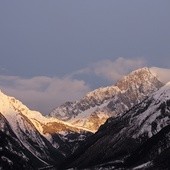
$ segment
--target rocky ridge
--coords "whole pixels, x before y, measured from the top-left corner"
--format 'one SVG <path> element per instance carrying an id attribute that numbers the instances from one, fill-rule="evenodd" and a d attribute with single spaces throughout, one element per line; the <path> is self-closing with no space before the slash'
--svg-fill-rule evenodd
<path id="1" fill-rule="evenodd" d="M 87 142 L 84 143 L 83 147 L 80 147 L 74 155 L 67 160 L 67 164 L 71 164 L 68 167 L 86 168 L 93 167 L 97 169 L 97 167 L 111 167 L 111 169 L 115 168 L 133 168 L 138 167 L 142 169 L 152 168 L 163 167 L 165 162 L 165 166 L 169 166 L 168 161 L 168 153 L 170 153 L 169 141 L 170 127 L 170 81 L 162 88 L 140 103 L 136 105 L 128 111 L 120 115 L 115 118 L 109 118 L 105 124 L 101 126 L 97 132 L 89 138 Z"/>
<path id="2" fill-rule="evenodd" d="M 66 122 L 68 122 L 79 127 L 83 127 L 88 129 L 94 132 L 98 130 L 98 129 L 109 117 L 113 117 L 118 115 L 128 110 L 140 102 L 152 93 L 157 90 L 163 85 L 155 76 L 150 70 L 150 69 L 145 67 L 132 72 L 128 75 L 123 77 L 116 85 L 100 88 L 88 93 L 86 96 L 79 101 L 71 102 L 67 102 L 59 107 L 53 110 L 50 114 L 50 116 L 55 117 Z"/>

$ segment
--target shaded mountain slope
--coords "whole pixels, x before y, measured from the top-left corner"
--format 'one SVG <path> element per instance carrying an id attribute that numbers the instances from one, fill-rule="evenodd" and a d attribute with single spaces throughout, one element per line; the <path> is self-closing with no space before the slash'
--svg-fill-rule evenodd
<path id="1" fill-rule="evenodd" d="M 109 118 L 105 124 L 99 128 L 98 132 L 92 136 L 85 142 L 84 146 L 79 148 L 75 154 L 67 160 L 67 164 L 71 164 L 67 167 L 74 167 L 83 168 L 111 161 L 118 160 L 122 160 L 135 150 L 142 144 L 166 126 L 170 124 L 170 83 L 167 83 L 166 85 L 156 92 L 150 97 L 123 114 L 115 118 Z"/>
<path id="2" fill-rule="evenodd" d="M 47 118 L 43 116 L 38 112 L 29 110 L 28 108 L 19 101 L 0 92 L 0 111 L 1 115 L 0 119 L 1 127 L 1 132 L 0 136 L 2 140 L 1 150 L 2 152 L 1 158 L 3 164 L 0 163 L 0 167 L 5 165 L 5 162 L 8 162 L 12 168 L 19 166 L 22 170 L 25 165 L 28 169 L 33 167 L 35 169 L 43 167 L 52 166 L 56 166 L 68 155 L 72 153 L 77 146 L 81 141 L 85 140 L 86 136 L 92 134 L 84 129 L 78 128 L 53 118 Z M 20 160 L 20 162 L 24 162 L 22 164 L 18 163 L 17 165 L 17 160 Z"/>

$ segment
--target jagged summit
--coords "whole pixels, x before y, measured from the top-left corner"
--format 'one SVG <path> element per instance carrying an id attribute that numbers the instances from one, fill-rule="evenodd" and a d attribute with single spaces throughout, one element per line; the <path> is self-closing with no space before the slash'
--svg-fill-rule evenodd
<path id="1" fill-rule="evenodd" d="M 136 69 L 138 70 L 133 71 L 127 75 L 125 76 L 114 85 L 105 87 L 101 87 L 90 92 L 86 94 L 87 95 L 83 98 L 90 98 L 92 97 L 96 99 L 97 100 L 103 100 L 103 98 L 112 96 L 114 92 L 115 91 L 126 90 L 132 86 L 132 84 L 137 85 L 142 83 L 142 81 L 157 81 L 157 80 L 156 76 L 152 73 L 148 67 L 143 67 L 145 68 Z"/>
<path id="2" fill-rule="evenodd" d="M 145 68 L 138 69 L 125 76 L 119 81 L 116 84 L 120 90 L 127 90 L 127 89 L 132 87 L 132 85 L 133 85 L 137 86 L 142 84 L 143 83 L 147 84 L 146 83 L 145 81 L 148 81 L 148 83 L 152 83 L 153 81 L 157 81 L 157 79 L 153 73 L 152 73 L 148 67 L 143 67 Z"/>
<path id="3" fill-rule="evenodd" d="M 142 170 L 148 167 L 157 166 L 155 167 L 163 166 L 163 162 L 168 163 L 169 159 L 170 147 L 169 143 L 170 139 L 170 81 L 166 84 L 157 91 L 151 94 L 144 100 L 140 103 L 136 105 L 126 112 L 124 112 L 121 116 L 109 118 L 107 122 L 99 128 L 99 129 L 83 146 L 79 148 L 77 154 L 73 155 L 72 158 L 71 165 L 66 168 L 73 168 L 84 169 L 94 165 L 101 164 L 97 167 L 113 167 L 116 169 L 120 169 L 124 166 L 131 166 L 124 169 L 133 169 L 133 167 L 137 167 L 140 165 Z M 150 168 L 153 169 L 164 169 L 162 168 Z M 159 158 L 159 163 L 158 165 L 157 158 Z"/>
<path id="4" fill-rule="evenodd" d="M 32 110 L 31 110 L 20 101 L 12 97 L 5 95 L 1 90 L 0 93 L 0 112 L 6 117 L 10 116 L 9 117 L 8 121 L 11 121 L 12 124 L 13 120 L 10 120 L 10 118 L 14 113 L 15 112 L 19 113 L 25 116 L 32 122 L 39 132 L 43 134 L 44 131 L 43 130 L 42 125 L 48 124 L 54 122 L 64 124 L 66 126 L 70 126 L 70 130 L 71 128 L 74 129 L 75 127 L 75 131 L 78 130 L 76 131 L 87 130 L 85 129 L 79 128 L 79 129 L 68 123 L 62 121 L 55 118 L 51 118 L 43 116 L 40 112 Z M 61 130 L 63 129 L 59 128 L 58 132 L 63 131 Z M 56 130 L 57 132 L 57 129 Z"/>
<path id="5" fill-rule="evenodd" d="M 53 110 L 50 114 L 50 116 L 63 120 L 80 127 L 84 127 L 94 131 L 98 129 L 100 125 L 104 123 L 109 117 L 114 116 L 127 110 L 128 110 L 136 104 L 143 100 L 146 97 L 153 92 L 159 89 L 163 85 L 151 72 L 149 68 L 146 67 L 139 69 L 132 72 L 128 75 L 123 77 L 121 80 L 116 83 L 116 85 L 105 87 L 100 88 L 88 93 L 88 94 L 79 101 L 71 102 L 67 102 L 59 107 Z"/>
<path id="6" fill-rule="evenodd" d="M 9 168 L 19 166 L 21 170 L 25 166 L 34 169 L 43 168 L 41 169 L 53 168 L 51 165 L 59 166 L 62 161 L 71 154 L 75 152 L 76 158 L 73 154 L 73 160 L 70 167 L 79 167 L 85 168 L 89 166 L 107 162 L 110 160 L 116 161 L 112 163 L 117 165 L 124 162 L 124 158 L 131 156 L 131 152 L 141 146 L 143 150 L 143 143 L 148 140 L 147 146 L 150 146 L 156 135 L 156 149 L 152 147 L 148 154 L 150 159 L 153 155 L 158 155 L 168 148 L 170 139 L 169 137 L 170 131 L 169 125 L 170 109 L 170 81 L 164 86 L 150 70 L 149 68 L 143 68 L 134 71 L 124 77 L 114 85 L 97 89 L 89 93 L 79 101 L 71 102 L 67 102 L 53 111 L 52 116 L 45 117 L 39 112 L 30 110 L 21 102 L 13 97 L 9 97 L 0 90 L 0 138 L 3 139 L 0 145 L 0 166 Z M 99 130 L 93 135 L 89 131 L 96 131 L 99 127 Z M 17 164 L 16 159 L 20 161 L 22 165 Z M 163 129 L 164 139 L 161 138 Z M 133 159 L 133 154 L 129 159 Z M 134 155 L 139 152 L 135 151 Z M 134 165 L 140 165 L 140 163 Z"/>

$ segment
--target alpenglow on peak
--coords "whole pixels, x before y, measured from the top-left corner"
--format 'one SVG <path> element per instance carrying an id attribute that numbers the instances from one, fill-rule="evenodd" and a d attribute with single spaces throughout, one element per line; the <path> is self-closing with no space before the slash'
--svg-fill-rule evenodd
<path id="1" fill-rule="evenodd" d="M 81 100 L 73 102 L 68 102 L 54 109 L 50 114 L 50 116 L 55 117 L 61 120 L 63 120 L 79 127 L 83 127 L 95 132 L 109 117 L 113 117 L 119 115 L 125 111 L 129 110 L 131 108 L 135 105 L 139 103 L 149 95 L 163 86 L 163 83 L 159 81 L 155 75 L 151 72 L 149 68 L 146 67 L 133 71 L 131 73 L 124 77 L 114 85 L 106 87 L 102 87 L 90 92 L 85 96 Z"/>

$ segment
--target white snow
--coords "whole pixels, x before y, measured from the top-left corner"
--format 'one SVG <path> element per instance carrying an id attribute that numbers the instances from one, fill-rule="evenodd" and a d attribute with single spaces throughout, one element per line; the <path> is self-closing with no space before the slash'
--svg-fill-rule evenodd
<path id="1" fill-rule="evenodd" d="M 92 97 L 99 100 L 103 100 L 103 98 L 107 97 L 105 96 L 110 97 L 112 97 L 113 94 L 116 94 L 121 91 L 120 90 L 117 86 L 108 86 L 106 87 L 102 87 L 95 90 L 91 92 L 87 93 L 88 94 L 84 97 L 90 98 Z"/>
<path id="2" fill-rule="evenodd" d="M 153 136 L 153 132 L 154 133 L 152 129 L 152 122 L 156 122 L 157 124 L 156 130 L 157 132 L 159 131 L 164 127 L 170 123 L 168 116 L 165 116 L 158 120 L 157 122 L 157 118 L 161 115 L 160 109 L 159 111 L 158 109 L 161 103 L 166 102 L 164 101 L 170 100 L 170 82 L 167 83 L 167 84 L 160 89 L 154 93 L 153 94 L 150 98 L 151 101 L 152 99 L 152 103 L 147 110 L 138 116 L 136 121 L 138 126 L 142 126 L 141 125 L 145 120 L 144 126 L 143 124 L 139 133 L 132 137 L 134 137 L 135 138 L 144 133 L 144 132 L 148 132 L 148 136 L 150 137 Z M 170 112 L 168 109 L 167 112 Z"/>
<path id="3" fill-rule="evenodd" d="M 99 106 L 94 106 L 96 107 L 90 107 L 92 108 L 85 110 L 87 111 L 82 112 L 79 114 L 74 118 L 69 121 L 70 122 L 78 120 L 84 120 L 85 119 L 86 121 L 87 117 L 90 117 L 92 113 L 94 113 L 98 108 L 99 110 Z M 106 106 L 110 101 L 106 101 L 108 102 L 104 102 L 101 106 L 100 104 L 100 108 L 102 108 Z"/>
<path id="4" fill-rule="evenodd" d="M 17 137 L 18 137 L 23 145 L 31 151 L 34 155 L 38 157 L 40 156 L 38 153 L 34 151 L 34 149 L 30 144 L 25 138 L 25 135 L 23 135 L 22 131 L 29 136 L 34 141 L 41 147 L 39 148 L 45 147 L 45 145 L 38 133 L 36 132 L 34 128 L 36 128 L 40 133 L 41 134 L 56 147 L 58 147 L 58 143 L 53 143 L 53 141 L 50 134 L 44 134 L 42 125 L 45 124 L 43 125 L 50 123 L 54 123 L 54 122 L 66 125 L 68 129 L 68 127 L 79 129 L 81 131 L 90 131 L 82 127 L 79 128 L 72 125 L 67 122 L 64 122 L 59 120 L 55 118 L 51 118 L 43 116 L 40 112 L 30 110 L 18 100 L 17 100 L 13 97 L 11 97 L 7 96 L 0 91 L 0 113 L 2 113 L 5 118 L 6 118 Z M 66 132 L 61 131 L 61 134 L 64 134 Z M 3 125 L 1 122 L 1 127 L 3 130 Z"/>
<path id="5" fill-rule="evenodd" d="M 168 83 L 159 90 L 160 91 L 155 92 L 154 97 L 155 100 L 163 101 L 164 100 L 169 100 L 170 98 L 170 82 L 166 82 Z"/>
<path id="6" fill-rule="evenodd" d="M 140 170 L 141 168 L 141 170 L 148 167 L 152 165 L 152 162 L 149 161 L 149 162 L 142 164 L 132 169 L 135 170 Z"/>
<path id="7" fill-rule="evenodd" d="M 79 127 L 85 127 L 93 131 L 97 131 L 97 129 L 90 129 L 95 128 L 94 124 L 94 120 L 92 118 L 95 113 L 99 118 L 104 120 L 111 116 L 115 116 L 120 114 L 134 106 L 134 104 L 141 102 L 146 96 L 152 92 L 157 90 L 161 83 L 159 84 L 153 84 L 159 82 L 155 80 L 155 76 L 151 72 L 149 68 L 146 67 L 139 69 L 132 72 L 128 75 L 123 77 L 116 85 L 106 87 L 102 87 L 88 93 L 82 100 L 70 103 L 67 103 L 53 110 L 50 115 L 59 119 L 63 120 Z M 115 112 L 109 110 L 109 107 L 105 106 L 111 101 L 115 104 Z M 98 122 L 99 126 L 104 122 Z M 132 96 L 127 96 L 128 92 Z M 123 98 L 121 102 L 121 97 Z M 125 98 L 122 96 L 125 95 Z M 129 91 L 130 88 L 130 93 Z M 72 113 L 74 114 L 69 114 Z"/>
<path id="8" fill-rule="evenodd" d="M 170 69 L 161 68 L 155 67 L 151 67 L 150 70 L 152 74 L 158 78 L 161 82 L 166 83 L 169 81 L 170 81 L 170 75 L 169 77 L 170 73 Z"/>

